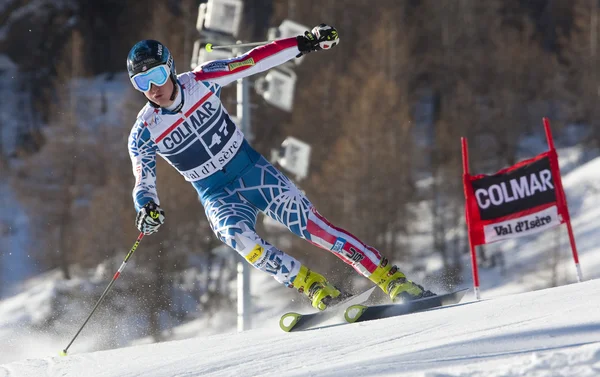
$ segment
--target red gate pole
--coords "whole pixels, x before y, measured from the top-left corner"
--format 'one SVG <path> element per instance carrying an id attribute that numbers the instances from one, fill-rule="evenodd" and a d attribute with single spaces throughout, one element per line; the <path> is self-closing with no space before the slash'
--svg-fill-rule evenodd
<path id="1" fill-rule="evenodd" d="M 567 228 L 573 257 L 577 273 L 578 282 L 582 282 L 583 280 L 580 264 L 574 237 L 566 197 L 562 184 L 559 165 L 557 168 L 558 175 L 555 179 L 556 185 L 559 192 L 559 198 L 565 209 L 565 221 Z M 550 123 L 548 118 L 544 117 L 543 122 L 547 139 L 549 149 L 555 153 L 555 148 L 550 127 Z"/>
<path id="2" fill-rule="evenodd" d="M 465 137 L 461 137 L 463 169 L 463 182 L 465 197 L 465 216 L 468 233 L 469 245 L 470 246 L 472 271 L 475 298 L 480 301 L 480 288 L 478 271 L 476 251 L 475 247 L 472 242 L 471 235 L 471 228 L 468 199 L 469 197 L 468 193 L 467 178 L 469 175 L 469 170 L 468 149 L 467 140 Z"/>

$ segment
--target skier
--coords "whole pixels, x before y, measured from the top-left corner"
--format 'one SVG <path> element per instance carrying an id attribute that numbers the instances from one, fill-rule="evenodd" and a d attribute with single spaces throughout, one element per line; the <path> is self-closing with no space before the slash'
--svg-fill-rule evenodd
<path id="1" fill-rule="evenodd" d="M 146 235 L 156 232 L 166 219 L 156 191 L 155 159 L 157 154 L 167 160 L 197 191 L 212 229 L 220 240 L 235 250 L 256 268 L 271 274 L 282 284 L 295 288 L 309 298 L 313 307 L 322 310 L 340 298 L 340 292 L 321 275 L 262 239 L 255 231 L 258 210 L 281 223 L 298 236 L 319 247 L 330 251 L 380 287 L 392 300 L 411 299 L 434 295 L 411 281 L 376 250 L 344 230 L 334 226 L 321 216 L 302 192 L 281 172 L 250 146 L 223 106 L 219 98 L 222 87 L 237 80 L 269 69 L 292 59 L 314 51 L 331 49 L 340 42 L 335 28 L 322 24 L 299 36 L 275 41 L 253 49 L 242 56 L 229 59 L 206 62 L 193 71 L 177 75 L 173 58 L 166 46 L 155 40 L 143 40 L 134 45 L 127 58 L 127 68 L 132 85 L 149 100 L 139 113 L 129 137 L 129 151 L 136 180 L 133 192 L 137 228 Z"/>

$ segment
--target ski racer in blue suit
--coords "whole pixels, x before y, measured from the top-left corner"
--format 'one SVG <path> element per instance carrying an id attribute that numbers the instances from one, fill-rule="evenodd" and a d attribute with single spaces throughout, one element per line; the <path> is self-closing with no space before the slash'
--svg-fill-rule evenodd
<path id="1" fill-rule="evenodd" d="M 376 250 L 343 229 L 334 226 L 323 217 L 301 191 L 281 172 L 250 146 L 220 101 L 221 88 L 241 78 L 264 71 L 309 52 L 329 49 L 340 43 L 336 28 L 322 24 L 296 37 L 278 40 L 256 48 L 241 56 L 226 60 L 216 60 L 205 63 L 193 71 L 177 75 L 173 58 L 166 46 L 155 40 L 143 40 L 134 45 L 127 58 L 127 67 L 132 85 L 146 96 L 148 102 L 139 113 L 129 136 L 129 150 L 135 178 L 133 197 L 137 212 L 136 225 L 143 234 L 155 233 L 166 218 L 156 191 L 156 156 L 160 155 L 180 173 L 197 191 L 212 229 L 220 240 L 235 250 L 256 268 L 273 275 L 276 280 L 305 294 L 315 308 L 322 310 L 341 296 L 340 292 L 321 275 L 264 240 L 254 231 L 259 210 L 284 225 L 293 233 L 317 246 L 333 253 L 361 274 L 376 283 L 392 300 L 418 298 L 434 294 L 412 282 Z"/>

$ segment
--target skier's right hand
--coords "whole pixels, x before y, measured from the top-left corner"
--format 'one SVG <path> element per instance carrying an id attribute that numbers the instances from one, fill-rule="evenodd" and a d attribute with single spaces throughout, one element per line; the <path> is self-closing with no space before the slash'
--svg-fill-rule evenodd
<path id="1" fill-rule="evenodd" d="M 157 232 L 158 228 L 164 223 L 165 217 L 165 212 L 157 204 L 152 201 L 150 201 L 143 206 L 137 214 L 136 219 L 136 225 L 139 230 L 146 235 L 148 235 Z"/>

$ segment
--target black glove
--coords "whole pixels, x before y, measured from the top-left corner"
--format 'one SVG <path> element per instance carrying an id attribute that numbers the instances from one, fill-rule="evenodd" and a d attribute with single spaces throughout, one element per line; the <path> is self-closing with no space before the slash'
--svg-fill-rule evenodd
<path id="1" fill-rule="evenodd" d="M 150 201 L 143 206 L 137 214 L 136 219 L 136 225 L 138 229 L 146 235 L 151 234 L 156 232 L 160 226 L 164 223 L 165 217 L 165 213 L 157 204 L 152 201 Z"/>
<path id="2" fill-rule="evenodd" d="M 303 35 L 297 36 L 298 47 L 301 52 L 297 57 L 299 57 L 312 51 L 315 51 L 323 49 L 329 49 L 335 46 L 339 43 L 339 38 L 337 30 L 333 27 L 325 24 L 321 24 L 313 28 L 312 31 L 306 31 Z"/>

